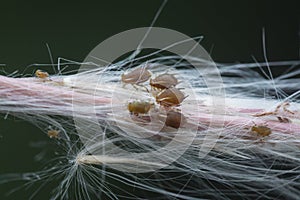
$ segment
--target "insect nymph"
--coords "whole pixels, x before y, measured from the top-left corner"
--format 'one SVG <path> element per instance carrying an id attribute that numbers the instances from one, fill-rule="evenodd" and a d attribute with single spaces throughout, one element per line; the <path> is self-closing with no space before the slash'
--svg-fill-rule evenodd
<path id="1" fill-rule="evenodd" d="M 158 103 L 163 106 L 167 107 L 176 106 L 180 105 L 187 96 L 184 96 L 184 93 L 179 90 L 180 89 L 174 88 L 168 88 L 170 89 L 165 89 L 158 93 L 156 97 L 155 96 L 157 103 Z"/>
<path id="2" fill-rule="evenodd" d="M 181 127 L 185 122 L 186 124 L 186 118 L 182 113 L 177 111 L 172 110 L 168 112 L 167 115 L 165 123 L 166 126 L 169 126 L 177 129 Z"/>
<path id="3" fill-rule="evenodd" d="M 151 72 L 144 67 L 138 67 L 132 71 L 125 74 L 125 73 L 121 75 L 121 79 L 123 83 L 127 84 L 138 85 L 145 82 L 149 80 L 151 76 Z"/>
<path id="4" fill-rule="evenodd" d="M 36 70 L 35 75 L 37 78 L 41 79 L 45 79 L 49 78 L 49 74 L 48 73 L 41 70 Z"/>
<path id="5" fill-rule="evenodd" d="M 157 89 L 167 89 L 175 86 L 179 83 L 177 79 L 174 75 L 165 73 L 163 74 L 162 74 L 153 79 L 150 79 L 150 86 Z"/>
<path id="6" fill-rule="evenodd" d="M 260 125 L 261 126 L 255 125 L 251 127 L 251 131 L 256 133 L 258 135 L 264 137 L 269 136 L 272 132 L 270 128 L 269 127 Z"/>
<path id="7" fill-rule="evenodd" d="M 137 100 L 135 101 L 129 102 L 127 107 L 128 107 L 129 112 L 132 114 L 138 115 L 141 114 L 147 114 L 154 105 L 153 103 L 147 101 L 143 101 Z"/>

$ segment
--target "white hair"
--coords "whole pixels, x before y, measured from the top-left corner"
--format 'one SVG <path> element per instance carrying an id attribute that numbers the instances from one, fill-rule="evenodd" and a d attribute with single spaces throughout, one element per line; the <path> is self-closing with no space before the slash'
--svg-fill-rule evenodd
<path id="1" fill-rule="evenodd" d="M 53 199 L 92 199 L 101 195 L 111 199 L 134 198 L 150 198 L 191 199 L 208 198 L 229 199 L 234 197 L 265 198 L 280 198 L 297 199 L 300 195 L 300 120 L 300 106 L 299 102 L 300 90 L 299 67 L 300 61 L 234 64 L 216 64 L 222 79 L 222 84 L 215 87 L 208 87 L 204 76 L 211 76 L 210 82 L 219 79 L 208 71 L 200 72 L 190 67 L 194 63 L 189 63 L 177 56 L 159 56 L 155 58 L 146 55 L 140 58 L 125 60 L 106 66 L 98 66 L 83 70 L 76 73 L 51 75 L 47 78 L 30 77 L 18 78 L 0 76 L 0 113 L 12 115 L 28 121 L 41 128 L 47 134 L 49 129 L 58 131 L 57 145 L 64 152 L 52 166 L 42 171 L 18 175 L 2 175 L 0 183 L 16 180 L 26 180 L 40 182 L 57 177 L 62 177 L 58 186 L 53 194 Z M 121 74 L 139 66 L 147 66 L 153 77 L 166 72 L 175 75 L 180 82 L 177 87 L 187 96 L 179 108 L 187 119 L 187 125 L 179 129 L 168 128 L 159 120 L 155 120 L 163 109 L 156 100 L 147 81 L 141 86 L 124 85 L 121 81 Z M 142 118 L 142 116 L 131 116 L 127 109 L 127 103 L 133 99 L 154 102 L 155 107 L 150 110 L 151 122 L 147 125 L 140 125 L 131 117 Z M 273 78 L 269 70 L 280 66 L 286 68 L 287 72 Z M 253 131 L 252 127 L 266 127 L 272 132 L 266 136 L 260 136 L 260 132 Z M 188 58 L 194 62 L 209 65 L 209 62 L 195 58 Z M 225 103 L 219 107 L 212 103 L 220 98 Z M 169 145 L 174 138 L 178 140 L 175 145 Z M 90 67 L 93 63 L 79 63 Z M 153 152 L 148 158 L 144 152 Z M 211 91 L 216 91 L 215 96 L 211 96 Z M 135 193 L 127 187 L 135 188 Z M 165 151 L 153 151 L 161 148 Z M 76 62 L 66 62 L 70 65 Z"/>

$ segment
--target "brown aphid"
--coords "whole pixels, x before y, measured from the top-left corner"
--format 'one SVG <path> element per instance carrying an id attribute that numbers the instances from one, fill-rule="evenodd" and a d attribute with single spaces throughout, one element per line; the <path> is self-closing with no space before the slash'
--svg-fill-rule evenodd
<path id="1" fill-rule="evenodd" d="M 183 125 L 185 122 L 186 124 L 186 119 L 184 115 L 180 112 L 174 111 L 172 110 L 168 112 L 167 115 L 165 123 L 166 126 L 169 126 L 177 129 Z"/>
<path id="2" fill-rule="evenodd" d="M 45 79 L 49 78 L 49 74 L 48 73 L 41 70 L 36 70 L 35 75 L 36 77 L 41 79 Z"/>
<path id="3" fill-rule="evenodd" d="M 268 136 L 272 133 L 271 129 L 269 127 L 260 125 L 260 126 L 255 125 L 251 127 L 251 131 L 254 132 L 259 135 L 263 137 Z"/>
<path id="4" fill-rule="evenodd" d="M 49 137 L 50 138 L 56 138 L 56 140 L 59 136 L 59 132 L 61 131 L 57 130 L 48 130 L 47 134 Z"/>
<path id="5" fill-rule="evenodd" d="M 144 67 L 141 67 L 137 68 L 132 71 L 125 74 L 125 73 L 121 75 L 121 79 L 123 83 L 127 84 L 138 85 L 141 83 L 143 83 L 149 80 L 151 76 L 151 72 Z"/>
<path id="6" fill-rule="evenodd" d="M 173 74 L 169 74 L 165 73 L 166 74 L 162 74 L 153 79 L 150 79 L 150 86 L 157 89 L 167 89 L 175 86 L 179 83 L 177 79 Z"/>
<path id="7" fill-rule="evenodd" d="M 172 106 L 177 106 L 181 104 L 182 102 L 187 96 L 184 96 L 184 93 L 179 90 L 180 89 L 174 88 L 163 89 L 160 93 L 157 94 L 156 98 L 156 102 L 163 106 L 169 107 Z"/>
<path id="8" fill-rule="evenodd" d="M 129 102 L 127 107 L 128 107 L 129 112 L 132 114 L 136 115 L 143 114 L 147 114 L 154 105 L 153 103 L 145 101 L 140 101 L 136 100 L 138 101 Z"/>

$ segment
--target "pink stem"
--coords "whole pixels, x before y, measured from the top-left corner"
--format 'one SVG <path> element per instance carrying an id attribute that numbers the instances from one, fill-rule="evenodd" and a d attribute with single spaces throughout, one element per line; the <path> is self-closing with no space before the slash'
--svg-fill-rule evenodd
<path id="1" fill-rule="evenodd" d="M 248 129 L 255 125 L 263 125 L 268 127 L 275 131 L 282 132 L 280 133 L 293 134 L 300 135 L 300 124 L 290 123 L 283 123 L 277 120 L 264 120 L 260 118 L 255 118 L 251 116 L 247 117 L 241 116 L 221 116 L 209 114 L 201 113 L 201 115 L 195 115 L 191 118 L 193 119 L 201 124 L 203 124 L 209 126 L 212 122 L 213 126 L 232 127 L 236 127 Z"/>
<path id="2" fill-rule="evenodd" d="M 53 105 L 53 99 L 49 101 L 49 98 L 60 99 L 57 104 L 64 106 L 71 103 L 73 99 L 80 100 L 80 102 L 87 104 L 101 105 L 102 104 L 111 104 L 111 99 L 106 97 L 101 97 L 77 92 L 74 90 L 70 90 L 70 88 L 59 85 L 59 79 L 51 80 L 58 84 L 44 84 L 43 80 L 35 78 L 11 78 L 3 76 L 0 76 L 0 98 L 16 101 L 20 99 L 27 99 L 29 98 L 44 102 L 48 102 Z M 206 114 L 205 111 L 200 114 L 191 113 L 190 118 L 200 123 L 201 124 L 210 125 L 212 121 L 214 126 L 218 126 L 226 127 L 237 126 L 243 128 L 249 128 L 254 125 L 266 125 L 275 130 L 282 133 L 300 135 L 300 125 L 293 123 L 283 123 L 276 120 L 264 120 L 263 118 L 252 116 L 255 114 L 264 112 L 264 109 L 255 109 L 233 108 L 227 108 L 228 110 L 233 111 L 235 115 L 217 116 L 219 115 Z M 299 118 L 298 114 L 297 116 L 289 116 L 292 117 Z"/>
<path id="3" fill-rule="evenodd" d="M 64 87 L 60 86 L 60 87 L 53 85 L 47 84 L 43 84 L 42 80 L 35 81 L 35 80 L 31 78 L 25 79 L 27 78 L 11 78 L 3 76 L 0 76 L 0 89 L 10 91 L 6 93 L 0 92 L 1 95 L 0 98 L 3 98 L 3 96 L 10 99 L 16 99 L 22 97 L 21 99 L 25 99 L 27 97 L 45 100 L 48 103 L 48 99 L 52 97 L 61 98 L 65 100 L 70 101 L 74 99 L 79 100 L 88 104 L 91 103 L 100 104 L 104 104 L 111 103 L 110 98 L 100 97 L 96 97 L 91 95 L 79 93 L 72 90 L 68 90 Z M 67 102 L 70 103 L 72 102 Z"/>

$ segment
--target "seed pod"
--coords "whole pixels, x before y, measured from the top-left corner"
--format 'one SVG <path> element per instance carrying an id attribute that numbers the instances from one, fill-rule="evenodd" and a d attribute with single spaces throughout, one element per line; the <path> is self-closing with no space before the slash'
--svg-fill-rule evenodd
<path id="1" fill-rule="evenodd" d="M 186 97 L 179 89 L 175 88 L 168 88 L 170 89 L 165 89 L 159 93 L 158 94 L 156 97 L 156 102 L 163 106 L 169 107 L 170 106 L 177 106 L 181 104 L 179 103 L 183 103 L 182 102 Z"/>
<path id="2" fill-rule="evenodd" d="M 264 137 L 270 135 L 272 133 L 271 129 L 266 126 L 258 126 L 256 125 L 251 127 L 251 131 L 257 133 L 259 135 Z"/>
<path id="3" fill-rule="evenodd" d="M 144 82 L 148 81 L 151 76 L 151 75 L 150 71 L 145 68 L 147 67 L 139 67 L 130 72 L 126 74 L 122 74 L 121 79 L 123 83 L 128 84 L 132 84 L 137 85 Z"/>
<path id="4" fill-rule="evenodd" d="M 45 79 L 49 77 L 49 74 L 46 72 L 40 70 L 36 70 L 35 75 L 36 77 L 41 79 Z"/>
<path id="5" fill-rule="evenodd" d="M 186 124 L 186 119 L 184 115 L 180 112 L 174 111 L 172 110 L 167 113 L 167 117 L 165 123 L 166 126 L 169 126 L 177 129 L 183 125 L 185 122 Z"/>
<path id="6" fill-rule="evenodd" d="M 162 74 L 153 79 L 150 79 L 150 83 L 151 87 L 153 87 L 159 89 L 167 89 L 175 86 L 179 83 L 177 79 L 174 75 L 165 73 L 166 74 Z"/>
<path id="7" fill-rule="evenodd" d="M 128 109 L 131 114 L 132 114 L 132 113 L 136 115 L 141 114 L 147 114 L 152 107 L 153 107 L 153 103 L 148 102 L 144 101 L 132 101 L 134 102 L 129 102 L 128 105 Z"/>

